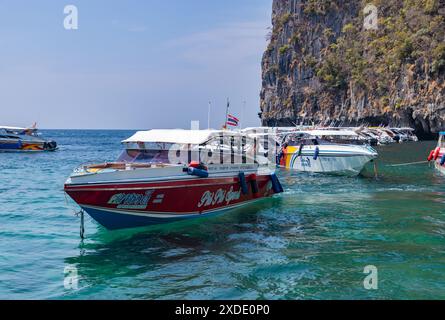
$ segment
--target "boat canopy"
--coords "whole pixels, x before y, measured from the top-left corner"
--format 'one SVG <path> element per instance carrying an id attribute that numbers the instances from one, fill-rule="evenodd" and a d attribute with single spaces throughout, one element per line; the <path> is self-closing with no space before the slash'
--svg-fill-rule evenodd
<path id="1" fill-rule="evenodd" d="M 0 130 L 4 130 L 19 131 L 30 130 L 29 128 L 17 127 L 1 126 L 0 125 Z"/>
<path id="2" fill-rule="evenodd" d="M 312 136 L 320 136 L 318 137 L 327 136 L 359 136 L 355 131 L 349 130 L 324 130 L 320 129 L 322 130 L 306 130 L 301 132 L 306 133 Z"/>
<path id="3" fill-rule="evenodd" d="M 143 131 L 136 132 L 132 137 L 122 141 L 122 143 L 160 143 L 183 144 L 191 144 L 196 145 L 203 144 L 212 139 L 222 135 L 226 137 L 229 136 L 241 137 L 245 135 L 238 132 L 231 131 L 211 130 L 192 130 L 172 129 L 174 130 L 166 129 Z"/>

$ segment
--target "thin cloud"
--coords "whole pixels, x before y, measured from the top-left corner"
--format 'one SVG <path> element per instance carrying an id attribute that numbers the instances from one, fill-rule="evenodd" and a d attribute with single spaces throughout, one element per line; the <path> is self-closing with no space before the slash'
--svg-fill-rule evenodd
<path id="1" fill-rule="evenodd" d="M 140 33 L 140 32 L 144 32 L 148 30 L 147 26 L 146 26 L 142 24 L 128 24 L 115 19 L 111 21 L 111 24 L 115 27 L 119 29 L 125 30 L 129 32 Z"/>
<path id="2" fill-rule="evenodd" d="M 205 31 L 192 34 L 172 40 L 166 43 L 166 47 L 175 49 L 183 59 L 196 64 L 203 65 L 207 65 L 223 61 L 226 63 L 241 63 L 250 58 L 258 58 L 263 51 L 266 45 L 266 37 L 268 30 L 268 25 L 263 21 L 259 22 L 255 21 L 253 22 L 244 22 L 234 23 Z"/>

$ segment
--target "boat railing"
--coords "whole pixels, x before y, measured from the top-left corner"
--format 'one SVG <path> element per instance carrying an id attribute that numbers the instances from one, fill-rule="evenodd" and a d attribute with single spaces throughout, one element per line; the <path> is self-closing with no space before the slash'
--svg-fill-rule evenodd
<path id="1" fill-rule="evenodd" d="M 104 171 L 110 170 L 119 171 L 129 170 L 144 169 L 156 168 L 175 167 L 181 167 L 184 165 L 178 165 L 163 163 L 140 163 L 118 162 L 104 162 L 106 163 L 94 164 L 89 164 L 83 165 L 77 168 L 74 172 L 80 174 L 89 174 L 100 173 Z"/>

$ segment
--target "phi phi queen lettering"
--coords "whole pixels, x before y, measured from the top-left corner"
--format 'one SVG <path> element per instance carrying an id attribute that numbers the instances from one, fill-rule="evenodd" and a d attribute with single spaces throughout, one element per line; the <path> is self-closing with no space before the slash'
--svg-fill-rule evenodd
<path id="1" fill-rule="evenodd" d="M 241 195 L 241 190 L 237 191 L 234 191 L 233 186 L 227 191 L 223 189 L 219 189 L 214 192 L 208 191 L 204 192 L 198 205 L 199 208 L 203 207 L 219 205 L 224 203 L 228 205 L 232 202 L 240 199 Z"/>

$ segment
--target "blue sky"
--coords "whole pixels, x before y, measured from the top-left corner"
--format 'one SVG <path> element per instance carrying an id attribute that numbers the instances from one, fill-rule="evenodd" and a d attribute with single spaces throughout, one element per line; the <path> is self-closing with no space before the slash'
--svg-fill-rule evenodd
<path id="1" fill-rule="evenodd" d="M 169 0 L 125 0 L 120 1 L 90 0 L 81 1 L 45 0 L 0 0 L 0 125 L 30 125 L 36 120 L 41 128 L 166 128 L 189 127 L 191 120 L 200 120 L 202 126 L 207 127 L 207 101 L 213 101 L 211 127 L 219 127 L 224 120 L 226 98 L 231 98 L 231 112 L 240 116 L 243 99 L 247 102 L 243 121 L 245 125 L 258 125 L 259 93 L 261 86 L 261 58 L 267 43 L 266 39 L 271 18 L 271 0 Z M 75 4 L 79 11 L 79 29 L 68 31 L 63 28 L 64 5 Z"/>

